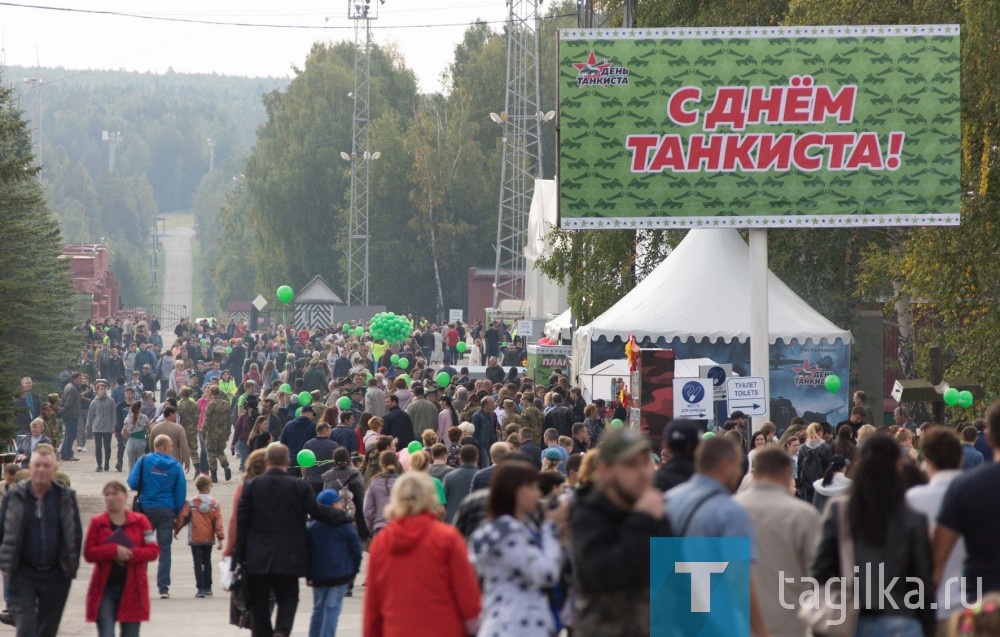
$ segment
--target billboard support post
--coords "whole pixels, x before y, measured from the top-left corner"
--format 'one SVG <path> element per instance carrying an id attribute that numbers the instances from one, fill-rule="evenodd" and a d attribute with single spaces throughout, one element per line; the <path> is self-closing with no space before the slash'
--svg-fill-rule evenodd
<path id="1" fill-rule="evenodd" d="M 750 228 L 749 234 L 750 312 L 751 316 L 750 329 L 751 376 L 765 378 L 765 385 L 769 376 L 769 342 L 768 261 L 768 230 L 764 228 Z M 766 401 L 764 416 L 754 417 L 752 429 L 756 430 L 764 422 L 770 419 L 770 400 Z"/>

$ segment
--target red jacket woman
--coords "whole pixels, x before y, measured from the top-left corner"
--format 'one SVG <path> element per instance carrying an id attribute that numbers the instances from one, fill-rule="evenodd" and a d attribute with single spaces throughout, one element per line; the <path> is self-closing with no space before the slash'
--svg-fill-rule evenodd
<path id="1" fill-rule="evenodd" d="M 463 537 L 454 527 L 436 520 L 433 512 L 438 503 L 436 488 L 427 473 L 406 473 L 396 481 L 386 513 L 389 523 L 376 536 L 371 546 L 364 604 L 364 637 L 464 637 L 475 632 L 480 609 L 480 590 Z"/>
<path id="2" fill-rule="evenodd" d="M 125 508 L 127 493 L 123 484 L 116 480 L 105 485 L 104 492 L 106 511 L 92 518 L 87 532 L 84 554 L 85 560 L 95 565 L 86 597 L 86 622 L 98 621 L 99 610 L 109 578 L 116 563 L 125 565 L 125 576 L 115 620 L 122 623 L 131 623 L 147 621 L 150 615 L 150 601 L 148 588 L 147 563 L 158 558 L 159 550 L 151 524 L 144 515 L 131 512 Z M 112 535 L 115 531 L 114 526 L 119 526 L 127 541 L 116 541 Z"/>

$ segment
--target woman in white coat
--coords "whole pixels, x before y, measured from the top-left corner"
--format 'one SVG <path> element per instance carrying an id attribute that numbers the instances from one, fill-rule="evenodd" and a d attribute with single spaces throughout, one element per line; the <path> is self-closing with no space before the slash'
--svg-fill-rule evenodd
<path id="1" fill-rule="evenodd" d="M 528 462 L 510 461 L 497 466 L 491 482 L 488 504 L 488 520 L 472 534 L 469 545 L 470 559 L 483 583 L 483 604 L 478 633 L 479 637 L 507 636 L 528 637 L 553 637 L 557 631 L 556 620 L 545 591 L 558 583 L 564 556 L 558 538 L 557 523 L 564 523 L 568 507 L 567 502 L 552 510 L 547 510 L 541 528 L 537 528 L 529 518 L 537 509 L 541 493 L 538 482 L 538 470 Z"/>

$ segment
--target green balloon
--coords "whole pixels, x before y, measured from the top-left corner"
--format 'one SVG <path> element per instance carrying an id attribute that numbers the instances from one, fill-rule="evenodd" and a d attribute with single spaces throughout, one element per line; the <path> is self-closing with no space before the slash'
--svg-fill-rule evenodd
<path id="1" fill-rule="evenodd" d="M 972 392 L 967 390 L 963 390 L 959 392 L 958 404 L 963 408 L 968 409 L 973 405 L 974 399 Z"/>
<path id="2" fill-rule="evenodd" d="M 622 420 L 618 418 L 614 419 L 609 423 L 609 427 L 614 428 L 622 428 L 624 424 Z"/>
<path id="3" fill-rule="evenodd" d="M 467 345 L 464 341 L 460 341 L 456 346 L 456 350 L 460 353 L 464 353 L 467 349 Z"/>
<path id="4" fill-rule="evenodd" d="M 301 391 L 298 396 L 300 405 L 310 405 L 312 402 L 312 397 L 311 393 L 306 391 Z"/>
<path id="5" fill-rule="evenodd" d="M 392 354 L 390 358 L 390 360 L 393 365 L 397 365 L 400 361 L 400 357 L 396 354 Z"/>
<path id="6" fill-rule="evenodd" d="M 233 350 L 233 348 L 231 347 L 226 347 L 226 351 L 227 355 L 231 355 Z"/>
<path id="7" fill-rule="evenodd" d="M 370 371 L 366 373 L 366 380 L 371 380 L 373 377 L 372 373 Z"/>
<path id="8" fill-rule="evenodd" d="M 402 358 L 398 361 L 398 365 L 401 369 L 406 370 L 409 366 L 409 360 L 406 358 Z"/>
<path id="9" fill-rule="evenodd" d="M 291 394 L 292 390 L 291 386 L 289 384 L 285 383 L 286 384 L 282 384 L 279 388 L 279 391 L 285 392 Z"/>
<path id="10" fill-rule="evenodd" d="M 445 387 L 449 384 L 451 379 L 450 375 L 446 372 L 441 371 L 437 375 L 436 380 L 440 387 Z"/>
<path id="11" fill-rule="evenodd" d="M 403 374 L 397 377 L 403 379 L 407 386 L 411 385 L 411 379 L 409 375 L 407 374 Z"/>
<path id="12" fill-rule="evenodd" d="M 295 412 L 295 416 L 297 417 L 301 416 L 301 407 L 298 407 Z"/>
<path id="13" fill-rule="evenodd" d="M 351 407 L 351 399 L 346 396 L 341 396 L 336 402 L 338 408 L 342 411 L 348 411 Z"/>
<path id="14" fill-rule="evenodd" d="M 303 449 L 297 453 L 297 462 L 300 467 L 309 468 L 316 464 L 316 455 L 311 449 Z"/>
<path id="15" fill-rule="evenodd" d="M 364 333 L 364 328 L 359 326 L 355 330 L 355 335 L 359 337 L 362 337 Z"/>
<path id="16" fill-rule="evenodd" d="M 292 299 L 294 295 L 293 289 L 287 285 L 282 285 L 277 288 L 276 295 L 278 299 L 281 303 L 285 304 L 289 303 Z"/>
<path id="17" fill-rule="evenodd" d="M 508 347 L 509 345 L 509 343 L 505 341 L 501 343 L 501 347 L 504 348 Z"/>
<path id="18" fill-rule="evenodd" d="M 207 345 L 207 340 L 203 338 L 200 341 L 201 345 L 203 346 Z"/>
<path id="19" fill-rule="evenodd" d="M 839 390 L 841 388 L 842 382 L 839 376 L 835 374 L 831 374 L 826 377 L 824 383 L 826 390 L 832 394 L 836 394 Z"/>
<path id="20" fill-rule="evenodd" d="M 702 435 L 702 439 L 705 440 L 716 437 L 716 433 L 709 431 L 707 432 L 706 432 Z"/>
<path id="21" fill-rule="evenodd" d="M 944 392 L 943 399 L 946 404 L 951 407 L 955 406 L 959 402 L 960 394 L 959 390 L 955 388 L 949 388 Z"/>
<path id="22" fill-rule="evenodd" d="M 411 441 L 407 447 L 408 453 L 412 454 L 423 449 L 423 444 L 419 441 Z"/>

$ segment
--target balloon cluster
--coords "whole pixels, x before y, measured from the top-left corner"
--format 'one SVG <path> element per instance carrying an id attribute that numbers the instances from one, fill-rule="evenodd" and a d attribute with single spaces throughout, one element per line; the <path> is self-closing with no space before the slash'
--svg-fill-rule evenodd
<path id="1" fill-rule="evenodd" d="M 957 388 L 951 387 L 944 392 L 943 397 L 944 402 L 950 407 L 954 407 L 956 404 L 966 409 L 970 408 L 974 402 L 974 397 L 971 391 L 965 390 L 959 391 Z"/>
<path id="2" fill-rule="evenodd" d="M 407 318 L 390 312 L 382 312 L 373 316 L 370 327 L 370 333 L 373 339 L 385 341 L 389 343 L 399 343 L 405 341 L 410 335 L 412 331 L 412 326 Z"/>

